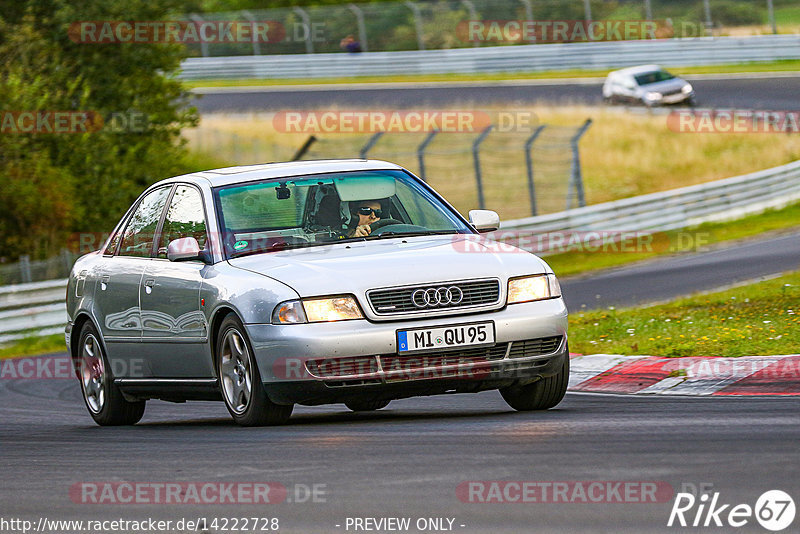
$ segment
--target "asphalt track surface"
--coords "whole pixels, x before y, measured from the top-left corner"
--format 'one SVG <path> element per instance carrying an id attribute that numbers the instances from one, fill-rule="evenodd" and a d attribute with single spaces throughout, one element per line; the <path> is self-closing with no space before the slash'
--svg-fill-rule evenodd
<path id="1" fill-rule="evenodd" d="M 150 400 L 143 422 L 131 428 L 101 428 L 92 423 L 83 405 L 76 380 L 0 380 L 0 420 L 3 467 L 0 503 L 3 518 L 79 520 L 278 517 L 281 532 L 344 532 L 347 517 L 367 517 L 454 518 L 454 532 L 474 533 L 505 532 L 684 532 L 667 526 L 674 492 L 686 487 L 712 484 L 722 503 L 753 505 L 764 491 L 779 488 L 800 500 L 798 398 L 654 398 L 569 394 L 557 408 L 543 413 L 514 413 L 496 392 L 399 400 L 377 413 L 352 414 L 341 405 L 297 409 L 288 426 L 246 429 L 234 425 L 221 403 L 190 403 L 179 405 Z M 291 501 L 277 504 L 83 504 L 78 492 L 74 502 L 68 491 L 75 483 L 84 482 L 277 482 L 288 488 Z M 669 484 L 666 500 L 654 503 L 473 503 L 460 501 L 455 490 L 462 481 L 648 481 Z M 323 484 L 325 502 L 296 502 L 295 487 Z M 752 520 L 738 532 L 766 532 Z"/>
<path id="2" fill-rule="evenodd" d="M 800 232 L 782 236 L 736 243 L 705 252 L 681 255 L 561 281 L 563 294 L 569 310 L 592 309 L 613 306 L 630 306 L 669 300 L 680 296 L 709 291 L 790 271 L 800 270 Z"/>
<path id="3" fill-rule="evenodd" d="M 565 104 L 598 104 L 602 102 L 601 82 L 571 82 L 516 81 L 507 84 L 492 82 L 430 84 L 382 87 L 355 84 L 351 87 L 340 85 L 333 88 L 329 86 L 256 89 L 244 87 L 238 92 L 227 89 L 205 89 L 195 104 L 201 113 L 273 111 L 295 109 L 323 109 L 336 106 L 353 108 L 383 106 L 398 108 L 423 108 L 461 105 L 472 106 L 544 103 Z M 733 78 L 729 77 L 692 79 L 700 107 L 766 110 L 800 110 L 800 75 L 790 76 Z"/>
<path id="4" fill-rule="evenodd" d="M 691 532 L 666 526 L 677 491 L 705 486 L 720 494 L 720 503 L 753 505 L 763 492 L 779 488 L 800 501 L 799 420 L 800 398 L 654 398 L 570 393 L 556 409 L 540 413 L 518 413 L 509 409 L 497 392 L 397 400 L 379 412 L 354 415 L 341 405 L 297 408 L 288 426 L 250 429 L 236 427 L 221 403 L 198 402 L 179 405 L 150 400 L 143 422 L 132 428 L 97 428 L 85 411 L 76 379 L 0 379 L 0 448 L 4 465 L 0 504 L 3 518 L 78 520 L 209 518 L 278 517 L 281 532 L 346 532 L 347 518 L 384 517 L 453 518 L 455 532 L 475 533 L 496 532 Z M 577 280 L 564 280 L 564 293 L 573 310 L 583 301 L 598 305 L 655 299 L 799 267 L 800 233 L 697 254 L 669 258 Z M 271 504 L 87 504 L 69 490 L 78 482 L 280 483 L 290 492 L 287 502 Z M 455 489 L 464 481 L 500 481 L 543 482 L 656 482 L 667 488 L 667 497 L 653 503 L 625 502 L 493 503 L 462 502 Z M 314 484 L 323 492 L 315 502 L 296 502 Z M 739 532 L 765 532 L 753 520 Z"/>

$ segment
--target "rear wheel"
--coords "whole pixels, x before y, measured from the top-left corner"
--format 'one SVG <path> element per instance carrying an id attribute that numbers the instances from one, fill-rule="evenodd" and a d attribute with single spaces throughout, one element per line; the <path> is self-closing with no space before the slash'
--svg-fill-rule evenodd
<path id="1" fill-rule="evenodd" d="M 268 398 L 261 379 L 250 344 L 241 321 L 231 313 L 223 320 L 218 337 L 216 356 L 219 384 L 226 407 L 236 423 L 245 426 L 279 425 L 288 421 L 293 409 L 293 405 L 283 405 L 275 404 Z"/>
<path id="2" fill-rule="evenodd" d="M 360 412 L 373 411 L 381 409 L 389 405 L 390 400 L 373 401 L 364 401 L 359 400 L 355 401 L 348 401 L 344 403 L 347 408 L 354 412 Z"/>
<path id="3" fill-rule="evenodd" d="M 114 380 L 98 334 L 92 322 L 87 322 L 82 327 L 79 342 L 78 370 L 81 387 L 85 403 L 90 414 L 97 424 L 103 426 L 132 425 L 138 422 L 143 416 L 145 409 L 145 401 L 136 401 L 132 402 L 125 399 L 118 387 L 114 384 Z"/>
<path id="4" fill-rule="evenodd" d="M 569 377 L 569 355 L 567 350 L 562 367 L 557 374 L 523 386 L 516 386 L 500 389 L 501 394 L 506 402 L 515 410 L 522 411 L 544 410 L 556 406 L 563 398 L 567 389 Z"/>

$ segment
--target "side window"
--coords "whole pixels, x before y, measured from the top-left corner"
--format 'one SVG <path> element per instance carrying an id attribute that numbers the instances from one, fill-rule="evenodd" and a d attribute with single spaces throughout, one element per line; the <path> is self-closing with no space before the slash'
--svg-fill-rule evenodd
<path id="1" fill-rule="evenodd" d="M 201 194 L 195 187 L 179 185 L 176 189 L 168 209 L 164 223 L 158 251 L 158 257 L 166 258 L 168 244 L 173 240 L 188 237 L 194 237 L 198 242 L 199 246 L 203 250 L 207 238 L 203 204 Z"/>
<path id="2" fill-rule="evenodd" d="M 122 235 L 122 240 L 119 255 L 124 256 L 150 257 L 155 232 L 165 205 L 171 186 L 167 186 L 150 192 L 144 197 L 131 218 Z"/>

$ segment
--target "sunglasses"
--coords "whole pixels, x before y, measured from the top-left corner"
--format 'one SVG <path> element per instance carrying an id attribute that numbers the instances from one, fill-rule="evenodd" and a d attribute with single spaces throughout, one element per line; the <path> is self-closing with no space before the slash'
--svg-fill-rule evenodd
<path id="1" fill-rule="evenodd" d="M 377 218 L 383 218 L 383 209 L 375 209 L 367 207 L 360 207 L 357 211 L 358 215 L 369 216 L 374 213 Z"/>

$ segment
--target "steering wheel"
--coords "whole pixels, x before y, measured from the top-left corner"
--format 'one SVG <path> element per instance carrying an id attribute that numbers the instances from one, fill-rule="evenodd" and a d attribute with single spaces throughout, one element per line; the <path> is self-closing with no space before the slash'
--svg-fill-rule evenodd
<path id="1" fill-rule="evenodd" d="M 371 233 L 373 233 L 377 230 L 390 225 L 401 225 L 406 224 L 401 221 L 396 219 L 388 218 L 390 219 L 381 219 L 375 222 L 370 225 Z"/>

